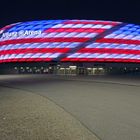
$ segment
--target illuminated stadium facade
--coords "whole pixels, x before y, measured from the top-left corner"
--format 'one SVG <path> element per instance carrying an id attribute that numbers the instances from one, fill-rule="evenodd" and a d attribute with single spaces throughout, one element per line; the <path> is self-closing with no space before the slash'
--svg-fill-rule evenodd
<path id="1" fill-rule="evenodd" d="M 90 75 L 95 74 L 101 74 L 115 72 L 120 72 L 139 71 L 140 57 L 140 25 L 122 23 L 122 22 L 107 21 L 93 20 L 44 20 L 42 21 L 37 21 L 21 22 L 13 24 L 3 27 L 0 31 L 0 64 L 1 72 L 12 73 L 43 73 L 66 74 L 86 74 Z"/>

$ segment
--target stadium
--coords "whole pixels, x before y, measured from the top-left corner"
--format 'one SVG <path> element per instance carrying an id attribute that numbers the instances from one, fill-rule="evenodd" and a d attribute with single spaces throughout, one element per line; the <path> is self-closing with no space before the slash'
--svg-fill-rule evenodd
<path id="1" fill-rule="evenodd" d="M 140 72 L 140 26 L 138 25 L 119 22 L 110 21 L 94 20 L 43 20 L 41 21 L 35 21 L 21 22 L 13 24 L 8 25 L 0 29 L 0 73 L 38 73 L 70 75 L 87 75 L 121 73 Z"/>

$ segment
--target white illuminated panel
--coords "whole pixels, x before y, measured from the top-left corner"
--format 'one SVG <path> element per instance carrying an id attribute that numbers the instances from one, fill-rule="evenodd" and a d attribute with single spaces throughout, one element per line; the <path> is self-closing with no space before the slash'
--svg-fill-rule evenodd
<path id="1" fill-rule="evenodd" d="M 114 53 L 116 54 L 104 53 L 76 53 L 71 55 L 67 58 L 115 58 L 113 59 L 118 58 L 125 59 L 123 58 L 134 59 L 132 58 L 140 59 L 140 55 L 128 54 L 120 54 Z"/>
<path id="2" fill-rule="evenodd" d="M 98 25 L 94 24 L 85 24 L 87 25 L 83 24 L 75 24 L 77 25 L 73 24 L 65 24 L 67 25 L 61 24 L 59 24 L 52 27 L 53 28 L 95 28 L 104 29 L 108 29 L 112 28 L 112 25 L 106 25 L 96 24 Z"/>
<path id="3" fill-rule="evenodd" d="M 53 53 L 46 53 L 44 54 L 43 54 L 39 57 L 42 58 L 47 58 Z"/>
<path id="4" fill-rule="evenodd" d="M 60 56 L 61 53 L 55 53 L 51 55 L 50 54 L 49 58 L 58 58 L 56 57 Z"/>
<path id="5" fill-rule="evenodd" d="M 129 44 L 125 44 L 111 43 L 93 43 L 88 45 L 84 48 L 90 48 L 88 49 L 92 48 L 90 49 L 95 48 L 105 48 L 118 49 L 127 49 L 134 50 L 132 49 L 136 50 L 140 50 L 140 45 L 135 45 L 131 44 L 133 45 Z"/>
<path id="6" fill-rule="evenodd" d="M 75 43 L 71 42 L 73 43 L 65 42 L 64 43 L 62 42 L 63 43 L 57 42 L 54 43 L 32 43 L 34 44 L 28 43 L 22 44 L 18 44 L 4 45 L 0 47 L 0 51 L 8 50 L 19 49 L 24 49 L 29 48 L 27 49 L 40 48 L 74 48 L 78 46 L 79 45 L 81 44 L 77 42 Z"/>

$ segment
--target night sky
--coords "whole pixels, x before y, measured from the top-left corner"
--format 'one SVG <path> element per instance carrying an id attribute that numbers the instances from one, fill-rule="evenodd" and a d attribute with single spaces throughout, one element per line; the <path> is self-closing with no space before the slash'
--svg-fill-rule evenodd
<path id="1" fill-rule="evenodd" d="M 96 19 L 103 20 L 107 20 L 120 21 L 130 23 L 135 23 L 140 24 L 140 0 L 88 0 L 62 0 L 64 1 L 58 0 L 8 0 L 1 0 L 0 11 L 0 27 L 2 27 L 5 25 L 17 22 L 23 21 L 51 19 L 92 19 L 92 20 Z"/>

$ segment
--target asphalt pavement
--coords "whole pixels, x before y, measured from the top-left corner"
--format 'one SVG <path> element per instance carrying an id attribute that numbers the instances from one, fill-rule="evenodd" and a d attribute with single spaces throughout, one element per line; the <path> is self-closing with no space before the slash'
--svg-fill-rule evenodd
<path id="1" fill-rule="evenodd" d="M 12 87 L 46 97 L 70 114 L 79 121 L 94 134 L 101 140 L 140 140 L 140 78 L 136 77 L 128 77 L 122 76 L 124 77 L 118 76 L 114 77 L 104 76 L 79 77 L 69 77 L 41 75 L 10 75 L 8 76 L 0 76 L 0 85 Z"/>
<path id="2" fill-rule="evenodd" d="M 71 115 L 54 103 L 47 98 L 33 93 L 19 89 L 9 87 L 5 86 L 0 86 L 0 140 L 99 140 L 96 136 Z"/>

